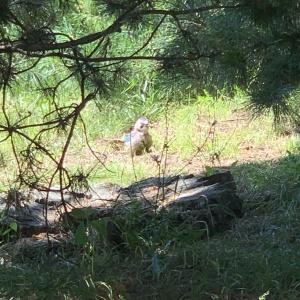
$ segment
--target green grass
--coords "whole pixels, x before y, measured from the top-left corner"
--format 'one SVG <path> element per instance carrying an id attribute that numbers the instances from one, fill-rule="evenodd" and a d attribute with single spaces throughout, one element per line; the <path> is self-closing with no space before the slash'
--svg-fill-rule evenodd
<path id="1" fill-rule="evenodd" d="M 118 299 L 122 300 L 167 299 L 254 299 L 295 300 L 300 298 L 299 235 L 300 150 L 299 135 L 284 135 L 274 130 L 272 114 L 253 119 L 244 109 L 247 96 L 239 90 L 233 99 L 222 96 L 218 100 L 209 95 L 192 97 L 178 86 L 172 87 L 177 93 L 166 90 L 153 77 L 152 65 L 136 62 L 131 64 L 123 82 L 114 96 L 103 94 L 87 104 L 76 125 L 64 164 L 70 175 L 82 172 L 87 176 L 90 185 L 106 181 L 126 186 L 143 178 L 189 173 L 197 174 L 215 169 L 230 169 L 237 183 L 239 196 L 243 199 L 244 216 L 235 222 L 231 230 L 211 236 L 204 230 L 187 223 L 175 224 L 167 218 L 143 219 L 143 212 L 137 203 L 129 207 L 125 217 L 117 218 L 114 222 L 121 232 L 123 243 L 117 246 L 111 242 L 110 230 L 103 226 L 97 234 L 91 233 L 87 242 L 64 250 L 57 256 L 49 256 L 42 250 L 27 254 L 19 252 L 18 243 L 0 248 L 0 299 Z M 20 76 L 8 94 L 6 106 L 10 121 L 14 124 L 26 125 L 56 118 L 52 98 L 40 92 L 41 83 L 51 87 L 68 73 L 58 60 L 44 60 L 39 63 L 35 72 Z M 15 186 L 19 187 L 19 174 L 12 148 L 13 143 L 20 166 L 30 172 L 30 167 L 36 168 L 43 184 L 49 183 L 55 167 L 47 156 L 34 149 L 39 165 L 26 165 L 23 152 L 31 144 L 26 138 L 13 134 L 13 139 L 7 138 L 7 132 L 0 132 L 0 189 L 3 193 Z M 132 127 L 137 117 L 146 115 L 153 125 L 151 129 L 157 154 L 162 158 L 160 166 L 148 155 L 131 159 L 129 153 L 122 147 L 108 141 L 113 138 L 122 138 Z M 100 30 L 104 27 L 93 7 L 93 1 L 81 2 L 82 18 L 72 17 L 61 24 L 73 38 L 78 37 L 92 30 Z M 70 124 L 64 130 L 53 129 L 42 133 L 39 142 L 48 149 L 55 158 L 59 159 L 70 129 Z M 61 108 L 81 101 L 78 83 L 73 79 L 62 84 L 57 90 L 56 104 Z M 134 42 L 134 37 L 125 31 L 126 40 L 119 43 L 115 53 L 123 53 Z M 30 127 L 22 131 L 34 139 L 39 129 Z M 6 124 L 4 115 L 0 114 L 0 124 Z M 9 265 L 5 265 L 1 259 L 8 256 Z M 53 184 L 58 182 L 55 176 Z"/>
<path id="2" fill-rule="evenodd" d="M 118 102 L 116 98 L 109 101 L 102 98 L 101 107 L 95 101 L 88 104 L 76 125 L 66 158 L 65 165 L 68 170 L 87 169 L 95 170 L 92 181 L 105 180 L 127 184 L 145 177 L 156 176 L 159 172 L 157 164 L 148 155 L 134 160 L 134 166 L 128 153 L 120 144 L 116 145 L 106 140 L 117 138 L 123 138 L 130 130 L 138 116 L 146 115 L 154 126 L 151 130 L 157 154 L 161 156 L 164 151 L 164 146 L 168 147 L 162 158 L 164 173 L 170 175 L 186 172 L 202 170 L 207 166 L 222 166 L 245 160 L 247 153 L 255 153 L 254 149 L 269 148 L 272 156 L 273 151 L 280 156 L 288 152 L 292 153 L 297 152 L 298 139 L 287 136 L 280 136 L 274 130 L 271 116 L 266 116 L 252 121 L 247 113 L 243 111 L 244 101 L 238 98 L 226 101 L 221 99 L 215 100 L 209 97 L 199 97 L 195 100 L 188 98 L 173 102 L 159 93 L 155 93 L 151 91 L 141 107 L 139 100 L 126 98 L 128 103 Z M 17 109 L 9 111 L 11 120 L 20 120 L 20 112 L 30 111 L 31 115 L 19 124 L 26 125 L 35 122 L 43 122 L 41 116 L 54 109 L 48 100 L 37 97 L 32 98 L 33 94 L 27 94 L 27 99 L 22 92 L 18 98 L 9 99 L 8 105 L 13 105 L 13 99 L 17 104 Z M 41 136 L 40 142 L 51 151 L 55 158 L 59 159 L 67 138 L 70 127 L 68 126 L 65 131 L 54 129 L 44 132 Z M 0 149 L 2 156 L 3 174 L 8 168 L 10 172 L 7 181 L 13 181 L 17 173 L 12 171 L 16 166 L 12 155 L 10 139 L 0 143 Z M 31 143 L 24 138 L 14 135 L 13 140 L 17 155 L 25 150 Z M 45 178 L 51 176 L 48 156 L 40 153 L 38 159 L 43 162 L 45 170 Z M 34 128 L 29 128 L 22 131 L 33 139 L 38 130 Z M 86 142 L 86 138 L 95 154 L 105 167 L 93 156 Z M 72 99 L 72 95 L 65 93 L 67 97 Z M 138 93 L 135 89 L 131 93 Z M 3 182 L 6 180 L 2 174 Z M 5 121 L 2 116 L 1 122 Z"/>
<path id="3" fill-rule="evenodd" d="M 49 258 L 42 252 L 35 255 L 33 260 L 23 254 L 22 261 L 16 254 L 12 257 L 13 267 L 0 266 L 0 289 L 3 299 L 14 297 L 22 299 L 47 299 L 51 298 L 64 299 L 96 299 L 101 296 L 107 300 L 111 291 L 113 299 L 257 299 L 267 294 L 266 299 L 299 299 L 300 293 L 299 250 L 299 180 L 299 156 L 293 155 L 277 161 L 243 164 L 234 167 L 232 171 L 238 180 L 238 189 L 245 202 L 243 218 L 237 220 L 232 229 L 221 234 L 206 238 L 206 232 L 190 224 L 173 224 L 166 218 L 141 219 L 142 212 L 138 206 L 128 208 L 128 214 L 115 220 L 122 233 L 124 241 L 120 249 L 109 243 L 109 231 L 104 231 L 100 234 L 90 235 L 88 247 L 80 251 L 80 247 L 65 255 L 66 259 L 74 259 L 76 264 L 69 266 L 67 262 L 58 257 Z M 109 285 L 108 290 L 102 283 Z"/>
<path id="4" fill-rule="evenodd" d="M 221 168 L 229 166 L 237 182 L 239 195 L 243 198 L 244 216 L 236 222 L 231 230 L 208 238 L 205 231 L 186 223 L 175 225 L 167 219 L 141 219 L 142 213 L 138 206 L 128 211 L 127 217 L 115 220 L 122 233 L 124 242 L 120 248 L 111 243 L 108 230 L 89 237 L 86 245 L 77 247 L 73 252 L 57 257 L 49 257 L 42 251 L 30 257 L 16 255 L 14 251 L 8 252 L 11 257 L 11 266 L 0 265 L 0 294 L 2 299 L 118 299 L 162 299 L 258 299 L 295 300 L 300 298 L 299 245 L 299 176 L 300 172 L 299 143 L 297 136 L 281 136 L 273 130 L 271 117 L 267 116 L 251 121 L 242 109 L 242 103 L 238 98 L 231 101 L 214 100 L 208 97 L 194 100 L 188 98 L 174 103 L 165 99 L 147 101 L 141 110 L 138 102 L 132 102 L 125 110 L 116 103 L 103 102 L 100 111 L 94 102 L 89 104 L 82 116 L 86 126 L 90 145 L 103 161 L 105 168 L 92 156 L 83 137 L 81 123 L 76 127 L 65 165 L 73 174 L 81 170 L 89 174 L 90 184 L 106 181 L 118 183 L 123 186 L 141 179 L 163 174 L 201 173 L 206 166 Z M 162 154 L 164 143 L 168 144 L 168 152 L 164 153 L 161 169 L 149 155 L 136 158 L 132 161 L 128 152 L 121 148 L 117 149 L 103 138 L 122 137 L 130 128 L 138 115 L 145 114 L 153 109 L 155 103 L 156 111 L 149 116 L 153 124 L 152 132 L 157 152 Z M 7 143 L 1 143 L 1 151 L 5 162 L 1 168 L 3 186 L 13 181 L 14 161 Z M 67 134 L 62 132 L 57 136 L 45 135 L 45 144 L 51 147 L 55 142 L 57 156 Z M 16 139 L 18 149 L 26 146 L 26 140 Z M 258 154 L 261 148 L 270 156 L 249 157 Z M 45 168 L 45 177 L 50 176 L 51 169 Z M 25 105 L 26 101 L 19 101 L 20 109 Z M 68 263 L 69 259 L 75 260 L 74 266 Z"/>
<path id="5" fill-rule="evenodd" d="M 12 263 L 10 267 L 0 265 L 0 294 L 3 300 L 13 297 L 17 299 L 99 299 L 187 299 L 260 299 L 300 299 L 299 246 L 299 178 L 300 174 L 299 143 L 297 136 L 282 136 L 275 133 L 270 116 L 250 121 L 240 107 L 240 100 L 229 102 L 201 99 L 196 101 L 169 103 L 168 107 L 162 102 L 161 112 L 152 116 L 154 142 L 160 154 L 163 146 L 162 137 L 166 139 L 169 146 L 164 166 L 166 174 L 203 171 L 206 166 L 222 167 L 237 161 L 230 168 L 237 182 L 239 195 L 243 198 L 244 216 L 238 220 L 230 231 L 207 237 L 206 231 L 186 223 L 174 225 L 167 218 L 141 219 L 142 213 L 139 206 L 129 209 L 126 217 L 114 220 L 122 232 L 123 241 L 122 248 L 110 243 L 109 231 L 103 230 L 101 234 L 91 235 L 85 247 L 79 246 L 74 250 L 59 257 L 49 257 L 42 251 L 29 257 L 16 255 L 15 250 L 10 253 Z M 103 155 L 107 170 L 95 162 L 86 148 L 80 127 L 76 129 L 70 155 L 65 163 L 73 173 L 84 167 L 92 182 L 110 181 L 125 185 L 140 179 L 158 175 L 159 167 L 148 155 L 134 159 L 134 165 L 127 152 L 104 143 L 102 137 L 122 136 L 132 123 L 125 118 L 118 119 L 109 109 L 100 111 L 90 104 L 84 115 L 92 148 Z M 246 156 L 239 158 L 241 152 L 254 153 L 261 147 L 267 147 L 279 158 L 244 161 Z M 211 154 L 219 151 L 219 161 L 213 160 Z M 56 144 L 64 140 L 64 134 L 57 137 Z M 75 260 L 74 266 L 67 263 L 69 259 Z M 210 126 L 214 120 L 219 120 L 215 126 Z M 1 168 L 8 173 L 6 166 Z"/>
<path id="6" fill-rule="evenodd" d="M 146 113 L 156 102 L 157 112 L 151 116 L 153 136 L 158 153 L 162 153 L 164 140 L 168 145 L 168 152 L 163 157 L 162 170 L 148 155 L 134 159 L 134 165 L 129 154 L 123 149 L 118 149 L 103 141 L 104 137 L 122 137 L 135 120 L 135 103 L 130 109 L 131 113 L 120 111 L 116 114 L 109 103 L 103 105 L 101 111 L 92 102 L 83 114 L 91 147 L 100 155 L 107 169 L 101 166 L 91 155 L 85 144 L 80 123 L 75 131 L 66 165 L 72 174 L 82 170 L 90 174 L 90 184 L 105 181 L 115 182 L 123 186 L 141 179 L 159 175 L 159 171 L 167 174 L 197 173 L 202 172 L 206 166 L 221 168 L 232 164 L 231 170 L 237 182 L 239 195 L 243 200 L 244 217 L 238 220 L 230 231 L 207 238 L 205 231 L 184 223 L 176 226 L 167 219 L 144 220 L 141 228 L 141 212 L 138 207 L 128 211 L 127 218 L 116 220 L 125 241 L 120 249 L 109 243 L 109 232 L 93 236 L 86 247 L 78 247 L 74 252 L 57 257 L 49 257 L 42 251 L 31 257 L 20 257 L 13 251 L 9 253 L 12 262 L 11 266 L 0 265 L 0 294 L 2 299 L 94 299 L 189 299 L 288 299 L 295 300 L 300 298 L 299 245 L 299 179 L 300 173 L 299 136 L 281 136 L 273 130 L 271 115 L 251 121 L 242 109 L 242 102 L 238 99 L 225 102 L 221 100 L 215 101 L 209 98 L 189 99 L 181 102 L 155 101 L 138 114 Z M 0 143 L 5 164 L 1 167 L 3 190 L 6 185 L 4 174 L 12 181 L 14 161 L 6 143 Z M 273 156 L 247 160 L 247 154 L 255 154 L 261 148 L 267 148 Z M 56 145 L 62 145 L 66 135 L 62 133 L 55 138 Z M 21 149 L 26 143 L 20 138 L 18 145 Z M 66 261 L 71 258 L 76 262 L 73 266 Z M 45 139 L 50 146 L 53 139 Z M 219 122 L 213 127 L 214 119 Z M 45 176 L 49 176 L 49 172 L 45 171 Z M 217 160 L 214 153 L 219 155 Z"/>

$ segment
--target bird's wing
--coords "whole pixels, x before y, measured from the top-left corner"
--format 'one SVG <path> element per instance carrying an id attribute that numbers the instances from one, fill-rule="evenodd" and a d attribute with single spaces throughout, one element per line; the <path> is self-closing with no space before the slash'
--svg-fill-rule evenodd
<path id="1" fill-rule="evenodd" d="M 132 145 L 133 146 L 138 146 L 136 145 L 142 142 L 144 138 L 142 133 L 138 131 L 134 130 L 132 132 L 125 137 L 124 142 L 126 146 Z"/>
<path id="2" fill-rule="evenodd" d="M 129 133 L 131 134 L 127 134 L 124 139 L 124 141 L 125 143 L 130 141 L 131 140 L 135 137 L 136 137 L 139 132 L 137 130 L 133 130 Z"/>
<path id="3" fill-rule="evenodd" d="M 123 141 L 126 142 L 124 143 L 130 142 L 131 137 L 129 133 L 128 135 L 126 135 Z"/>

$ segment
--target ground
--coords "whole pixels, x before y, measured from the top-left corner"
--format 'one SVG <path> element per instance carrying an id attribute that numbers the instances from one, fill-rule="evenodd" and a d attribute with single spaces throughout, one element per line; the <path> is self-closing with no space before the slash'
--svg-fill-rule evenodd
<path id="1" fill-rule="evenodd" d="M 292 128 L 275 133 L 270 122 L 263 118 L 255 120 L 246 112 L 233 111 L 230 115 L 225 117 L 220 116 L 220 121 L 216 121 L 210 116 L 204 117 L 199 115 L 194 126 L 196 134 L 178 137 L 186 129 L 176 126 L 166 129 L 162 121 L 154 122 L 151 131 L 153 135 L 156 150 L 152 153 L 137 157 L 132 160 L 130 155 L 120 142 L 114 142 L 114 137 L 104 137 L 98 138 L 91 143 L 91 149 L 85 146 L 76 153 L 71 153 L 66 158 L 66 164 L 71 164 L 78 161 L 85 166 L 91 165 L 90 169 L 99 167 L 99 160 L 109 171 L 103 171 L 101 178 L 108 181 L 129 183 L 146 177 L 157 176 L 158 172 L 171 175 L 186 173 L 198 174 L 206 170 L 207 166 L 219 168 L 227 168 L 234 164 L 243 164 L 249 162 L 258 162 L 276 160 L 288 154 L 297 135 Z M 168 136 L 168 154 L 163 147 L 163 140 L 166 136 L 166 131 Z M 159 166 L 155 160 L 154 156 L 158 156 L 161 161 Z M 98 161 L 91 153 L 93 152 L 99 159 Z M 115 179 L 112 173 L 118 173 Z M 188 147 L 190 151 L 185 151 Z M 213 121 L 217 124 L 212 125 Z"/>
<path id="2" fill-rule="evenodd" d="M 95 257 L 96 272 L 94 278 L 103 290 L 104 296 L 109 293 L 109 288 L 105 287 L 106 281 L 112 288 L 116 299 L 155 299 L 167 299 L 173 292 L 175 299 L 198 299 L 200 291 L 204 299 L 256 299 L 260 296 L 270 292 L 274 297 L 260 299 L 298 299 L 299 273 L 297 268 L 299 259 L 299 231 L 296 225 L 298 217 L 297 201 L 293 202 L 290 195 L 287 202 L 288 208 L 284 207 L 285 191 L 289 191 L 287 174 L 282 174 L 275 168 L 276 172 L 285 178 L 273 177 L 280 182 L 285 189 L 276 194 L 281 196 L 273 199 L 274 187 L 279 185 L 267 181 L 270 173 L 264 169 L 264 162 L 271 161 L 274 166 L 292 151 L 294 140 L 299 140 L 299 136 L 291 130 L 275 133 L 264 120 L 253 120 L 247 114 L 234 112 L 212 125 L 215 119 L 201 116 L 197 119 L 195 135 L 188 134 L 176 144 L 175 138 L 183 128 L 169 127 L 170 147 L 159 165 L 150 154 L 132 159 L 122 145 L 108 142 L 110 137 L 100 137 L 91 142 L 92 151 L 87 147 L 78 148 L 66 157 L 66 165 L 86 166 L 94 177 L 95 183 L 106 181 L 114 181 L 124 186 L 141 178 L 154 176 L 163 171 L 168 174 L 192 173 L 196 175 L 212 167 L 225 168 L 240 166 L 238 182 L 238 193 L 245 202 L 243 217 L 237 221 L 232 230 L 203 241 L 197 228 L 181 226 L 169 226 L 168 222 L 162 222 L 155 220 L 142 230 L 140 226 L 140 212 L 130 211 L 122 224 L 127 245 L 135 251 L 126 252 L 123 248 L 118 252 L 113 251 L 104 243 Z M 95 291 L 89 281 L 91 262 L 88 248 L 79 248 L 80 252 L 76 253 L 79 268 L 73 272 L 63 258 L 60 269 L 53 263 L 54 270 L 48 271 L 50 266 L 43 253 L 37 252 L 45 263 L 36 260 L 38 267 L 31 267 L 32 261 L 26 269 L 22 264 L 16 277 L 12 268 L 3 268 L 4 275 L 11 271 L 10 277 L 6 275 L 7 283 L 0 287 L 11 296 L 23 295 L 23 286 L 19 289 L 9 288 L 11 281 L 24 282 L 29 295 L 39 295 L 40 291 L 59 291 L 63 294 L 70 295 L 78 293 L 74 299 L 95 299 L 91 296 L 87 298 L 85 292 Z M 157 137 L 166 135 L 162 125 L 157 120 L 152 129 L 158 155 L 165 150 Z M 262 170 L 264 181 L 259 177 L 250 177 L 246 166 L 256 163 L 256 170 Z M 180 144 L 192 141 L 194 148 L 183 155 L 179 154 Z M 46 241 L 45 233 L 30 238 L 30 242 Z M 109 170 L 102 167 L 92 154 L 93 151 Z M 205 143 L 198 142 L 197 134 L 203 138 Z M 252 196 L 250 195 L 251 185 L 255 185 Z M 295 278 L 291 284 L 288 278 Z M 41 264 L 46 268 L 42 273 Z M 48 299 L 57 297 L 56 293 Z M 66 295 L 64 299 L 73 299 Z M 118 294 L 127 295 L 121 298 Z M 56 277 L 52 275 L 56 271 Z"/>

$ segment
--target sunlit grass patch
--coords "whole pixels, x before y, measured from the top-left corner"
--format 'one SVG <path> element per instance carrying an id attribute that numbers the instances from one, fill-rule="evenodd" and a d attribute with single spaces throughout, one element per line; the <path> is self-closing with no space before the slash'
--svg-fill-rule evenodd
<path id="1" fill-rule="evenodd" d="M 91 188 L 99 183 L 108 182 L 124 187 L 148 177 L 201 173 L 225 168 L 231 171 L 237 184 L 237 192 L 243 200 L 243 218 L 235 221 L 230 231 L 213 236 L 207 231 L 186 222 L 174 225 L 168 218 L 162 219 L 157 218 L 143 219 L 137 202 L 123 219 L 114 221 L 118 226 L 123 242 L 118 246 L 108 243 L 107 232 L 97 236 L 95 242 L 75 253 L 74 257 L 79 263 L 71 267 L 58 260 L 52 262 L 52 268 L 59 268 L 60 274 L 53 280 L 49 279 L 50 270 L 41 263 L 46 259 L 44 253 L 40 258 L 39 280 L 34 281 L 37 272 L 24 266 L 15 278 L 24 284 L 13 296 L 13 288 L 4 281 L 4 287 L 0 286 L 0 290 L 6 297 L 24 295 L 31 297 L 42 297 L 39 289 L 51 288 L 46 297 L 61 297 L 65 299 L 92 299 L 101 292 L 104 298 L 113 295 L 117 299 L 167 299 L 171 298 L 208 299 L 257 299 L 269 291 L 271 299 L 296 299 L 299 295 L 299 279 L 297 263 L 299 256 L 297 251 L 299 230 L 296 225 L 299 218 L 299 140 L 297 135 L 282 135 L 274 130 L 272 115 L 254 119 L 242 108 L 242 101 L 236 98 L 231 101 L 215 100 L 208 96 L 168 103 L 168 98 L 156 102 L 156 110 L 152 115 L 153 101 L 145 102 L 143 107 L 127 98 L 129 106 L 123 110 L 119 105 L 103 101 L 100 108 L 96 102 L 90 102 L 76 124 L 71 141 L 67 149 L 64 165 L 70 175 L 83 174 Z M 122 143 L 114 143 L 113 139 L 121 139 L 131 128 L 140 114 L 146 114 L 153 126 L 150 130 L 154 140 L 155 152 L 132 158 L 129 151 L 125 149 Z M 51 153 L 59 158 L 69 132 L 60 129 L 55 136 L 47 132 L 43 135 L 45 147 L 52 149 Z M 0 144 L 4 162 L 1 167 L 2 175 L 10 173 L 10 183 L 18 176 L 8 140 Z M 14 139 L 16 148 L 20 151 L 28 146 L 28 141 L 19 137 Z M 49 175 L 49 161 L 42 159 L 43 168 L 40 174 L 45 178 Z M 9 271 L 7 281 L 14 282 Z M 35 132 L 28 130 L 27 134 L 34 136 Z M 6 182 L 1 179 L 2 188 Z"/>
<path id="2" fill-rule="evenodd" d="M 297 151 L 298 139 L 293 136 L 279 135 L 274 129 L 272 116 L 264 116 L 254 119 L 243 109 L 244 101 L 238 98 L 226 101 L 209 97 L 199 97 L 195 100 L 187 98 L 186 101 L 170 102 L 166 99 L 155 100 L 158 94 L 150 101 L 145 101 L 141 110 L 138 102 L 127 100 L 128 104 L 119 102 L 114 99 L 110 102 L 103 99 L 102 104 L 98 105 L 97 101 L 90 102 L 82 113 L 74 129 L 72 139 L 67 149 L 65 161 L 65 166 L 70 170 L 87 167 L 97 169 L 97 174 L 92 181 L 103 180 L 126 183 L 152 176 L 157 176 L 158 172 L 168 175 L 190 172 L 201 172 L 207 166 L 221 167 L 236 162 L 250 161 L 279 158 L 289 152 Z M 153 137 L 155 150 L 154 154 L 161 160 L 160 170 L 149 154 L 131 160 L 130 153 L 123 148 L 122 141 L 116 144 L 107 142 L 111 139 L 122 139 L 131 129 L 137 117 L 145 113 L 152 124 L 151 133 Z M 46 131 L 42 134 L 44 146 L 50 149 L 58 160 L 69 132 L 57 129 L 54 137 L 54 131 Z M 15 167 L 9 141 L 1 143 L 2 162 L 2 168 L 9 167 L 12 171 Z M 24 120 L 29 124 L 33 119 L 38 120 L 34 115 L 44 113 L 44 106 L 48 100 L 37 99 L 39 104 L 35 113 L 34 106 L 30 107 L 33 114 Z M 28 140 L 18 138 L 13 140 L 18 154 L 29 146 Z M 35 129 L 28 128 L 24 132 L 33 138 L 36 133 Z M 26 101 L 22 99 L 18 111 L 24 110 Z M 155 102 L 156 113 L 150 112 Z M 42 159 L 43 163 L 47 164 L 47 159 Z M 113 168 L 113 172 L 107 171 Z"/>

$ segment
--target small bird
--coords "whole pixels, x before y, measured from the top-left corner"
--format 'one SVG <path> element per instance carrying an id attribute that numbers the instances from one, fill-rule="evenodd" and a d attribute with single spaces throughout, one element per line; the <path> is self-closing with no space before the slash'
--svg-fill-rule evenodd
<path id="1" fill-rule="evenodd" d="M 136 122 L 132 131 L 125 138 L 124 142 L 126 147 L 130 148 L 131 150 L 132 155 L 134 155 L 138 156 L 143 154 L 143 153 L 145 149 L 147 153 L 151 151 L 150 149 L 153 144 L 152 138 L 149 132 L 149 127 L 150 125 L 148 120 L 146 117 L 142 116 Z"/>

